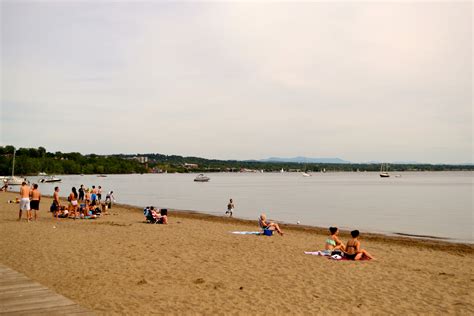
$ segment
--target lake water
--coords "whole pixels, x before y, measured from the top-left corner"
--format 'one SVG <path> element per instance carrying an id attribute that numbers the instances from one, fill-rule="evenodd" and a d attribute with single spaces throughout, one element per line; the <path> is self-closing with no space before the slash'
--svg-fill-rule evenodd
<path id="1" fill-rule="evenodd" d="M 345 229 L 358 229 L 364 231 L 391 234 L 396 233 L 433 236 L 456 241 L 473 243 L 473 172 L 407 172 L 399 173 L 400 177 L 380 178 L 378 174 L 370 172 L 346 173 L 315 173 L 310 177 L 304 177 L 299 173 L 224 173 L 208 174 L 212 180 L 207 183 L 198 183 L 193 181 L 195 174 L 160 174 L 91 176 L 62 176 L 62 183 L 40 184 L 40 190 L 45 194 L 52 194 L 54 186 L 59 185 L 63 196 L 69 194 L 71 187 L 83 184 L 89 187 L 101 185 L 104 192 L 113 190 L 118 203 L 140 206 L 153 205 L 158 207 L 197 211 L 210 214 L 224 215 L 229 198 L 233 198 L 235 206 L 234 216 L 249 219 L 256 219 L 260 213 L 265 212 L 269 218 L 283 222 L 325 227 L 336 226 Z M 38 177 L 30 177 L 30 181 L 38 181 Z"/>

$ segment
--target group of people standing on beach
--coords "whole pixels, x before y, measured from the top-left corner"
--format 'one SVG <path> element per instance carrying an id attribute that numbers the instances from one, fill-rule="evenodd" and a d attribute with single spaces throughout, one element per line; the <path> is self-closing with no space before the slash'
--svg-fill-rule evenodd
<path id="1" fill-rule="evenodd" d="M 26 212 L 27 220 L 29 221 L 33 220 L 33 211 L 34 213 L 34 220 L 38 220 L 37 219 L 41 197 L 41 193 L 38 188 L 38 184 L 33 184 L 33 187 L 28 186 L 26 182 L 22 182 L 20 190 L 20 198 L 19 202 L 20 206 L 19 211 L 19 216 L 18 220 L 21 220 L 23 210 Z"/>
<path id="2" fill-rule="evenodd" d="M 53 193 L 53 201 L 50 207 L 50 210 L 55 218 L 96 218 L 103 210 L 107 214 L 107 209 L 111 208 L 115 199 L 112 190 L 107 194 L 104 202 L 101 201 L 102 197 L 102 187 L 98 185 L 98 189 L 94 186 L 90 189 L 84 187 L 82 184 L 78 190 L 73 186 L 68 197 L 68 205 L 62 205 L 59 194 L 60 188 L 56 186 Z M 25 211 L 28 222 L 32 220 L 34 211 L 34 220 L 37 220 L 40 202 L 41 198 L 41 194 L 36 183 L 31 186 L 24 181 L 20 188 L 20 197 L 19 204 L 20 204 L 18 220 L 21 220 L 23 211 Z"/>

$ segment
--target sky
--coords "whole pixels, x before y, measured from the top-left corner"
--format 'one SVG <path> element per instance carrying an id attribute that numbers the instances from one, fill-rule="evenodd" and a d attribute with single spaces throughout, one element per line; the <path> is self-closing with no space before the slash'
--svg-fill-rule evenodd
<path id="1" fill-rule="evenodd" d="M 354 162 L 379 161 L 413 161 L 431 163 L 473 163 L 472 50 L 472 2 L 381 1 L 255 2 L 89 1 L 16 1 L 2 0 L 1 5 L 1 110 L 0 146 L 31 147 L 43 146 L 49 151 L 107 154 L 118 153 L 158 153 L 221 159 L 261 159 L 269 157 L 335 157 Z"/>

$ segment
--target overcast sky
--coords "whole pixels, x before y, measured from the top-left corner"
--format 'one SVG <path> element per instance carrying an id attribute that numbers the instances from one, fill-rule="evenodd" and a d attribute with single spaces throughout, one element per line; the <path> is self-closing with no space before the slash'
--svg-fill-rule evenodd
<path id="1" fill-rule="evenodd" d="M 1 130 L 0 145 L 12 144 L 17 147 L 45 147 L 49 151 L 92 153 L 159 153 L 225 159 L 257 159 L 275 156 L 337 157 L 354 162 L 377 161 L 413 161 L 435 163 L 473 163 L 472 128 L 473 117 L 472 100 L 472 2 L 302 2 L 298 3 L 242 2 L 149 2 L 41 1 L 1 1 Z"/>

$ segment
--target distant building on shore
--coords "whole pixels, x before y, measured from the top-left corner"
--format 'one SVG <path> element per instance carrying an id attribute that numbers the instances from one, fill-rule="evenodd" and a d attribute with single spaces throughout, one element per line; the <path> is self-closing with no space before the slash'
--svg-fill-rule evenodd
<path id="1" fill-rule="evenodd" d="M 184 167 L 187 169 L 196 169 L 200 166 L 198 164 L 188 163 L 184 163 Z"/>

